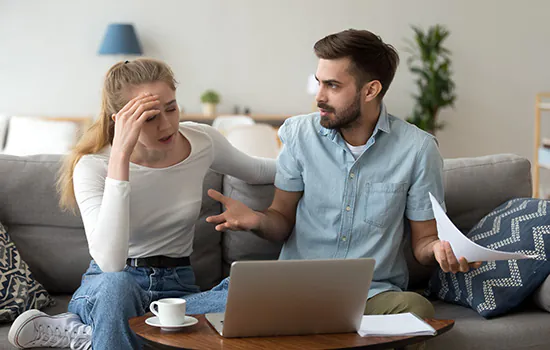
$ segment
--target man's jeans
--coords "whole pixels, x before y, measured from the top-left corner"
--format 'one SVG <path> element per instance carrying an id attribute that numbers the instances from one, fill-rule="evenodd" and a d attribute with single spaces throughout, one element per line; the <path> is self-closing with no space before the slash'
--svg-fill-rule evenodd
<path id="1" fill-rule="evenodd" d="M 96 263 L 92 260 L 89 267 L 83 276 L 81 285 L 74 294 L 69 304 L 68 311 L 79 315 L 83 323 L 92 326 L 92 349 L 139 349 L 141 345 L 137 337 L 130 329 L 128 323 L 129 318 L 145 314 L 151 302 L 163 298 L 173 297 L 178 298 L 184 297 L 187 301 L 187 314 L 201 314 L 209 312 L 224 312 L 228 282 L 224 281 L 212 291 L 201 293 L 195 282 L 194 272 L 190 266 L 173 268 L 126 267 L 122 272 L 103 273 Z"/>

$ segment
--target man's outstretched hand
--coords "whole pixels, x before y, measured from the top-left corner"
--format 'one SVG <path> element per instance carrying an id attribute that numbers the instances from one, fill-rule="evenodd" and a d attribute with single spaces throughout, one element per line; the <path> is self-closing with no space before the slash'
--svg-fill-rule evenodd
<path id="1" fill-rule="evenodd" d="M 213 199 L 219 202 L 227 209 L 222 213 L 218 215 L 207 217 L 206 221 L 210 223 L 216 224 L 215 229 L 218 231 L 231 230 L 247 230 L 245 231 L 258 230 L 260 227 L 261 219 L 264 214 L 254 211 L 241 202 L 225 196 L 216 190 L 210 189 L 207 194 Z"/>

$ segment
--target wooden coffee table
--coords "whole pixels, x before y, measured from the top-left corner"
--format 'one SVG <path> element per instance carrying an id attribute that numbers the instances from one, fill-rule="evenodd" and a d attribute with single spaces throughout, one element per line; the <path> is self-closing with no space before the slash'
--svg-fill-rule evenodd
<path id="1" fill-rule="evenodd" d="M 362 337 L 355 333 L 329 334 L 293 336 L 235 338 L 223 338 L 211 327 L 203 315 L 194 316 L 200 321 L 195 325 L 174 332 L 164 331 L 159 328 L 146 325 L 145 320 L 153 315 L 149 313 L 143 316 L 129 319 L 130 327 L 138 336 L 144 340 L 148 349 L 287 349 L 366 349 L 373 350 L 377 349 L 400 348 L 434 338 L 430 336 L 371 337 Z M 451 329 L 454 325 L 454 320 L 447 320 L 427 319 L 428 323 L 437 330 L 437 335 L 441 335 Z"/>

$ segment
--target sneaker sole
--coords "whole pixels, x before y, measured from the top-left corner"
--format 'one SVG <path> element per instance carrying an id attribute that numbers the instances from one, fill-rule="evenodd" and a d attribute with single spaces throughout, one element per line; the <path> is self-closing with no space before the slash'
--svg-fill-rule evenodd
<path id="1" fill-rule="evenodd" d="M 27 324 L 40 317 L 47 317 L 51 318 L 64 317 L 69 313 L 60 314 L 55 316 L 51 316 L 47 315 L 40 311 L 35 309 L 33 309 L 24 312 L 20 315 L 15 320 L 10 328 L 8 335 L 8 341 L 13 345 L 20 349 L 26 348 L 18 343 L 19 330 Z"/>

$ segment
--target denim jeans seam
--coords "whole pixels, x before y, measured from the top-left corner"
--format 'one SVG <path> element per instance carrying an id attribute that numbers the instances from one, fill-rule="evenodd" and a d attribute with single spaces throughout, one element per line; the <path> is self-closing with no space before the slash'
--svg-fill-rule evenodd
<path id="1" fill-rule="evenodd" d="M 89 299 L 92 299 L 87 296 L 82 297 L 85 299 L 86 299 L 86 305 L 88 317 L 90 321 L 89 327 L 90 326 L 92 330 L 92 335 L 95 328 L 95 322 L 94 322 L 92 310 L 94 305 L 96 305 Z"/>
<path id="2" fill-rule="evenodd" d="M 202 299 L 207 296 L 206 293 L 199 293 L 189 296 L 185 296 L 184 298 L 187 302 L 191 301 L 198 300 Z"/>
<path id="3" fill-rule="evenodd" d="M 142 302 L 142 307 L 144 311 L 148 310 L 149 307 L 151 303 L 153 298 L 153 294 L 152 291 L 145 291 L 148 297 L 148 300 L 141 300 Z"/>

